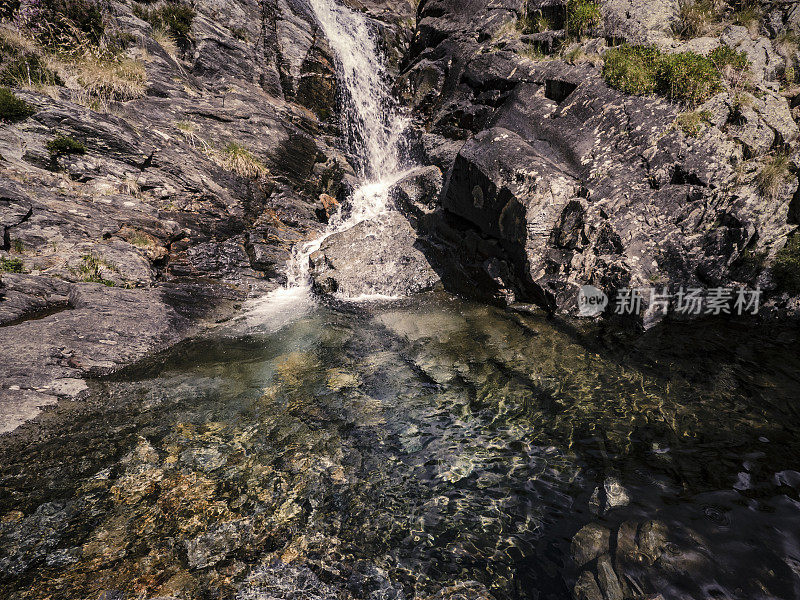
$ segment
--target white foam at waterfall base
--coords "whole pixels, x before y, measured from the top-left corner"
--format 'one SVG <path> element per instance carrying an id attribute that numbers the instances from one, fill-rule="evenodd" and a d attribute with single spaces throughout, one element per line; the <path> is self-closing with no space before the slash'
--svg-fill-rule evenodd
<path id="1" fill-rule="evenodd" d="M 389 94 L 386 72 L 372 29 L 366 16 L 339 5 L 333 0 L 309 0 L 309 4 L 321 29 L 335 54 L 337 62 L 337 76 L 344 93 L 340 114 L 341 126 L 351 153 L 359 159 L 357 167 L 362 183 L 349 198 L 347 212 L 334 215 L 321 235 L 312 240 L 297 244 L 286 266 L 286 286 L 247 304 L 242 320 L 246 327 L 275 330 L 308 313 L 314 305 L 309 274 L 309 258 L 331 235 L 345 231 L 362 222 L 374 220 L 392 209 L 389 202 L 389 190 L 407 172 L 401 167 L 400 148 L 407 120 L 399 114 Z M 366 301 L 389 298 L 381 295 L 365 294 L 349 301 Z"/>

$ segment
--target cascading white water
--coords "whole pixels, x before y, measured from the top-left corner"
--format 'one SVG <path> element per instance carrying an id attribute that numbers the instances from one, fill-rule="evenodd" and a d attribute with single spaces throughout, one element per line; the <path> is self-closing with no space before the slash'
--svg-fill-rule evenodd
<path id="1" fill-rule="evenodd" d="M 388 199 L 391 186 L 404 174 L 401 158 L 401 141 L 408 121 L 400 115 L 390 95 L 386 71 L 373 30 L 365 16 L 338 4 L 333 0 L 308 0 L 320 28 L 335 54 L 338 76 L 344 104 L 340 113 L 341 127 L 352 155 L 358 158 L 357 170 L 362 183 L 354 192 L 349 200 L 350 209 L 346 215 L 336 214 L 319 238 L 296 245 L 286 266 L 287 285 L 254 303 L 245 320 L 253 323 L 269 322 L 278 325 L 299 314 L 312 305 L 309 272 L 309 257 L 333 234 L 344 231 L 364 221 L 370 221 L 390 210 Z"/>

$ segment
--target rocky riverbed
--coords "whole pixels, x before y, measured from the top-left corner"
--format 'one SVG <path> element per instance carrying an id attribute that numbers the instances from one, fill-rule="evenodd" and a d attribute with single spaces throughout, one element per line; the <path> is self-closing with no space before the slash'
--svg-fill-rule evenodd
<path id="1" fill-rule="evenodd" d="M 699 323 L 681 328 L 654 328 L 642 339 L 598 341 L 592 327 L 563 328 L 537 312 L 510 312 L 428 294 L 417 300 L 362 308 L 321 307 L 278 331 L 220 327 L 212 334 L 91 385 L 87 401 L 61 404 L 5 439 L 0 454 L 0 595 L 13 600 L 48 598 L 343 598 L 562 599 L 747 597 L 791 599 L 797 589 L 798 477 L 795 398 L 800 366 L 787 350 L 797 341 L 794 333 L 757 331 L 746 324 Z"/>

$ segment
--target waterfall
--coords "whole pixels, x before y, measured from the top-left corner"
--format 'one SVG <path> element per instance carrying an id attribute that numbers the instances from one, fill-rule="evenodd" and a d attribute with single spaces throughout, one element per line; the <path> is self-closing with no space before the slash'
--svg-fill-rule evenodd
<path id="1" fill-rule="evenodd" d="M 342 99 L 340 114 L 341 129 L 350 153 L 358 159 L 357 172 L 361 182 L 349 200 L 349 210 L 346 215 L 335 214 L 321 235 L 314 240 L 296 245 L 286 267 L 287 285 L 257 301 L 245 320 L 255 323 L 279 326 L 312 306 L 309 272 L 309 258 L 329 236 L 346 230 L 364 221 L 372 220 L 389 210 L 389 189 L 404 173 L 400 153 L 402 138 L 408 122 L 399 112 L 389 92 L 389 80 L 373 28 L 365 15 L 338 4 L 335 0 L 308 0 L 320 29 L 334 52 Z"/>

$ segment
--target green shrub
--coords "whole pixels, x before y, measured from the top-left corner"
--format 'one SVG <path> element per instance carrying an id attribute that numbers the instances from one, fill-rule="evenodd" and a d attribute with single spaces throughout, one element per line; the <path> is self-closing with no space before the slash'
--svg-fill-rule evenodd
<path id="1" fill-rule="evenodd" d="M 670 98 L 692 105 L 696 105 L 706 101 L 722 89 L 720 73 L 710 59 L 693 52 L 683 52 L 662 57 L 658 76 L 660 90 Z"/>
<path id="2" fill-rule="evenodd" d="M 772 268 L 773 275 L 781 291 L 785 291 L 791 294 L 800 294 L 800 236 L 796 235 L 789 239 L 787 243 L 778 253 Z"/>
<path id="3" fill-rule="evenodd" d="M 178 0 L 170 0 L 152 8 L 148 8 L 139 4 L 134 5 L 133 11 L 136 16 L 150 23 L 154 29 L 161 29 L 173 35 L 180 48 L 186 51 L 191 41 L 191 25 L 196 13 L 192 7 Z"/>
<path id="4" fill-rule="evenodd" d="M 599 4 L 591 0 L 567 0 L 566 9 L 566 30 L 569 35 L 577 37 L 582 37 L 588 33 L 593 27 L 600 25 L 602 18 Z"/>
<path id="5" fill-rule="evenodd" d="M 660 58 L 659 51 L 651 47 L 622 45 L 616 48 L 609 49 L 604 55 L 604 61 L 603 74 L 606 81 L 613 87 L 629 94 L 640 95 L 654 93 L 658 86 L 658 65 Z"/>
<path id="6" fill-rule="evenodd" d="M 0 73 L 0 84 L 13 87 L 32 86 L 62 85 L 63 83 L 59 75 L 50 69 L 45 63 L 41 57 L 35 54 L 27 54 L 16 58 L 6 64 Z"/>
<path id="7" fill-rule="evenodd" d="M 68 136 L 60 135 L 60 134 L 46 144 L 47 149 L 50 154 L 51 158 L 55 159 L 60 156 L 72 154 L 85 154 L 87 148 L 83 143 Z"/>
<path id="8" fill-rule="evenodd" d="M 722 47 L 714 56 L 705 57 L 694 52 L 685 52 L 674 54 L 664 54 L 652 47 L 622 45 L 608 50 L 604 56 L 604 76 L 609 85 L 626 93 L 642 95 L 657 92 L 675 100 L 691 105 L 697 105 L 707 100 L 722 89 L 722 79 L 718 64 L 722 67 L 741 68 L 742 64 L 747 65 L 746 58 L 726 47 Z"/>
<path id="9" fill-rule="evenodd" d="M 0 87 L 0 121 L 7 122 L 16 122 L 21 121 L 31 116 L 36 112 L 35 108 L 23 100 L 17 97 L 6 87 Z"/>
<path id="10" fill-rule="evenodd" d="M 17 258 L 12 259 L 0 258 L 0 271 L 11 273 L 24 273 L 24 267 L 23 263 L 21 259 Z"/>
<path id="11" fill-rule="evenodd" d="M 749 69 L 750 64 L 748 59 L 746 53 L 737 51 L 726 45 L 721 45 L 710 53 L 708 57 L 721 73 L 724 69 L 728 67 L 738 71 Z"/>

